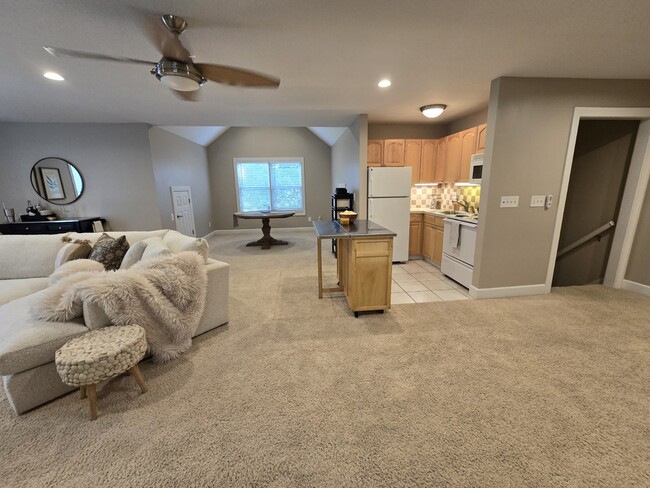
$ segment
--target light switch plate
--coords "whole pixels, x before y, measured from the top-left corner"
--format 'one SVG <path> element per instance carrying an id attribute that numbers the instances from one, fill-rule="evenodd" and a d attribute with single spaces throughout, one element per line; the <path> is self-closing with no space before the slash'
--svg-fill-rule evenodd
<path id="1" fill-rule="evenodd" d="M 533 195 L 531 198 L 530 207 L 544 207 L 545 201 L 545 195 Z"/>
<path id="2" fill-rule="evenodd" d="M 501 208 L 512 207 L 518 207 L 519 197 L 520 196 L 502 196 L 501 198 L 501 202 L 500 206 Z"/>

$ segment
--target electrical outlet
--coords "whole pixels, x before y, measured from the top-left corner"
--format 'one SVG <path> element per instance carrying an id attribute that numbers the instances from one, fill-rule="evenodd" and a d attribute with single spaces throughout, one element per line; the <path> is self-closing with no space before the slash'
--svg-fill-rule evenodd
<path id="1" fill-rule="evenodd" d="M 545 201 L 545 195 L 533 195 L 531 198 L 530 207 L 544 207 Z"/>
<path id="2" fill-rule="evenodd" d="M 209 228 L 212 228 L 212 225 L 210 220 L 208 223 Z"/>
<path id="3" fill-rule="evenodd" d="M 310 215 L 308 218 L 308 222 L 311 222 L 312 221 L 312 217 Z"/>
<path id="4" fill-rule="evenodd" d="M 501 202 L 500 206 L 501 208 L 510 207 L 518 207 L 519 200 L 519 196 L 502 196 L 501 198 Z"/>

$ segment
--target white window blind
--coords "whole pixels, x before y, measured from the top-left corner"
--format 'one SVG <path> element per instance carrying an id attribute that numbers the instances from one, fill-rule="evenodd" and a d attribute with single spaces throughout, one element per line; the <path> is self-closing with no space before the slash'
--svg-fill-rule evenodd
<path id="1" fill-rule="evenodd" d="M 297 213 L 304 213 L 304 158 L 235 158 L 234 163 L 236 183 L 238 210 L 242 212 L 269 210 L 280 211 L 293 211 Z"/>

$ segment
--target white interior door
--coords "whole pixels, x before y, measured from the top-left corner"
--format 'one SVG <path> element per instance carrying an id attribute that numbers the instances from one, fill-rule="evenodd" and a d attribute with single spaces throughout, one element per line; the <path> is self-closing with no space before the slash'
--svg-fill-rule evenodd
<path id="1" fill-rule="evenodd" d="M 190 187 L 171 187 L 173 211 L 174 220 L 176 225 L 176 230 L 183 234 L 190 236 L 196 236 L 195 229 Z"/>

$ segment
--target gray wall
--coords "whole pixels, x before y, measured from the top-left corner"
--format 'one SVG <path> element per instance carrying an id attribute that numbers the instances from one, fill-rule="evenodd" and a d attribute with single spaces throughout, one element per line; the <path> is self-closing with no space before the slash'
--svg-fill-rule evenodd
<path id="1" fill-rule="evenodd" d="M 363 197 L 361 195 L 361 164 L 359 134 L 360 118 L 357 118 L 353 124 L 343 133 L 331 149 L 332 169 L 332 184 L 334 188 L 340 183 L 345 183 L 348 192 L 355 194 L 354 208 L 359 214 Z"/>
<path id="2" fill-rule="evenodd" d="M 85 182 L 84 193 L 77 202 L 63 207 L 41 201 L 44 207 L 50 208 L 61 217 L 91 217 L 98 216 L 106 218 L 110 227 L 116 230 L 148 230 L 160 228 L 161 222 L 157 203 L 148 135 L 149 126 L 145 124 L 72 124 L 0 123 L 0 201 L 4 201 L 8 207 L 15 207 L 17 215 L 25 210 L 28 198 L 34 203 L 40 199 L 30 184 L 30 170 L 35 162 L 44 157 L 59 157 L 69 160 L 78 168 Z"/>
<path id="3" fill-rule="evenodd" d="M 474 275 L 473 286 L 485 288 L 544 284 L 546 279 L 557 211 L 557 199 L 560 189 L 574 107 L 650 107 L 650 80 L 604 80 L 517 78 L 500 78 L 492 82 L 487 122 L 491 129 L 488 133 L 481 201 L 481 216 L 477 241 L 478 252 Z M 529 207 L 531 194 L 553 194 L 556 202 L 550 210 Z M 499 208 L 500 195 L 520 195 L 519 208 Z M 650 220 L 641 218 L 635 245 L 638 250 L 638 241 L 647 235 Z M 629 267 L 636 266 L 636 254 Z"/>
<path id="4" fill-rule="evenodd" d="M 455 121 L 451 122 L 447 125 L 447 134 L 451 134 L 483 124 L 487 123 L 487 114 L 488 110 L 486 106 L 486 108 L 482 110 L 464 117 Z"/>
<path id="5" fill-rule="evenodd" d="M 370 123 L 368 126 L 368 139 L 435 139 L 443 137 L 448 134 L 446 124 L 424 124 L 408 124 Z"/>
<path id="6" fill-rule="evenodd" d="M 163 228 L 176 229 L 175 222 L 172 218 L 172 209 L 171 186 L 191 186 L 192 204 L 194 215 L 196 236 L 205 236 L 211 231 L 210 226 L 211 219 L 212 203 L 207 154 L 207 148 L 157 127 L 152 127 L 149 131 L 153 169 L 160 217 Z"/>
<path id="7" fill-rule="evenodd" d="M 208 158 L 210 170 L 210 182 L 212 198 L 212 207 L 213 229 L 233 229 L 233 215 L 237 209 L 233 158 L 270 157 L 304 157 L 306 215 L 274 220 L 272 227 L 303 227 L 312 226 L 307 217 L 316 218 L 331 219 L 332 176 L 330 147 L 306 128 L 240 128 L 229 129 L 208 147 Z M 260 221 L 247 221 L 239 219 L 240 228 L 257 228 L 261 226 Z"/>

